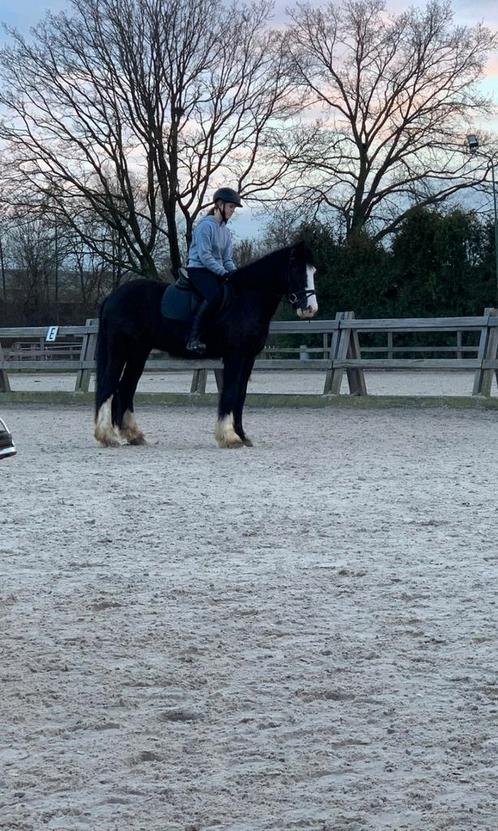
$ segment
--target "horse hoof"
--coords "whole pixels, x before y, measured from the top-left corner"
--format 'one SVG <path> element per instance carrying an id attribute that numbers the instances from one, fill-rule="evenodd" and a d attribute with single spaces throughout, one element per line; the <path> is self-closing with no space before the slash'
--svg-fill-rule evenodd
<path id="1" fill-rule="evenodd" d="M 242 440 L 243 441 L 243 445 L 250 448 L 254 447 L 254 445 L 252 441 L 249 437 L 245 436 Z"/>
<path id="2" fill-rule="evenodd" d="M 127 439 L 127 443 L 130 445 L 137 446 L 148 446 L 148 444 L 143 434 L 140 434 Z"/>
<path id="3" fill-rule="evenodd" d="M 244 445 L 243 441 L 240 439 L 237 441 L 232 441 L 226 444 L 226 448 L 229 449 L 233 449 L 242 448 Z"/>
<path id="4" fill-rule="evenodd" d="M 243 439 L 235 432 L 233 424 L 233 415 L 229 414 L 218 421 L 215 430 L 215 438 L 220 448 L 234 448 L 243 446 Z"/>
<path id="5" fill-rule="evenodd" d="M 244 446 L 242 439 L 238 436 L 234 437 L 228 437 L 217 437 L 217 441 L 219 448 L 230 449 L 240 448 Z"/>
<path id="6" fill-rule="evenodd" d="M 113 447 L 113 448 L 121 446 L 121 442 L 116 438 L 108 436 L 95 436 L 98 443 L 103 447 Z"/>

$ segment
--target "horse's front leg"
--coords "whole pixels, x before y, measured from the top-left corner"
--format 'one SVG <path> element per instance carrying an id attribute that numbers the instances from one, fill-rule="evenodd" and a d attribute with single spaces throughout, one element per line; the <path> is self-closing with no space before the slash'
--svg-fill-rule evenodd
<path id="1" fill-rule="evenodd" d="M 251 448 L 253 445 L 252 441 L 245 433 L 242 422 L 243 409 L 244 407 L 247 391 L 248 382 L 254 365 L 254 357 L 247 360 L 244 365 L 239 389 L 239 393 L 234 410 L 234 429 L 237 435 L 241 438 L 244 445 Z"/>
<path id="2" fill-rule="evenodd" d="M 241 357 L 237 356 L 224 359 L 223 382 L 218 407 L 218 418 L 215 430 L 215 437 L 220 447 L 225 448 L 243 447 L 244 440 L 236 428 L 236 419 L 241 430 L 241 415 L 245 391 L 242 395 L 242 406 L 240 405 L 241 391 L 244 386 L 244 361 Z"/>

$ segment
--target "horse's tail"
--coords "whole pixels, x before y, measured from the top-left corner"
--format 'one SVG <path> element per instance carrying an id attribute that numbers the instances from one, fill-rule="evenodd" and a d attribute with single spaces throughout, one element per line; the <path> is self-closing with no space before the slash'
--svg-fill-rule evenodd
<path id="1" fill-rule="evenodd" d="M 107 366 L 109 358 L 108 330 L 106 317 L 104 311 L 106 300 L 104 300 L 100 306 L 99 315 L 99 325 L 97 337 L 96 352 L 96 373 L 95 396 L 95 416 L 97 417 L 100 409 L 105 399 L 104 381 L 106 374 Z"/>

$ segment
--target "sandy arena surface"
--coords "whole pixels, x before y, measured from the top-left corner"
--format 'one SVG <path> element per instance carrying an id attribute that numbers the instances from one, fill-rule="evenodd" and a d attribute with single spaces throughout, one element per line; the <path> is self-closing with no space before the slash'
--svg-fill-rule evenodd
<path id="1" fill-rule="evenodd" d="M 90 408 L 3 404 L 1 414 L 14 432 L 19 455 L 0 463 L 2 521 L 0 541 L 0 830 L 7 831 L 487 831 L 498 828 L 497 523 L 497 412 L 446 409 L 247 409 L 246 425 L 255 449 L 218 450 L 212 437 L 215 413 L 210 408 L 143 407 L 137 414 L 152 446 L 101 450 L 93 441 Z"/>

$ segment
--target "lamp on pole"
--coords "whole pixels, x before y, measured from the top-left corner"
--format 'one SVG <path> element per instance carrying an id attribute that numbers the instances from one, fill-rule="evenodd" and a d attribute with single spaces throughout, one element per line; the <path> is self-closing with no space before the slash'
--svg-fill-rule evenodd
<path id="1" fill-rule="evenodd" d="M 496 292 L 497 294 L 496 299 L 498 302 L 498 218 L 497 201 L 496 186 L 494 164 L 494 155 L 489 155 L 482 152 L 479 148 L 480 146 L 478 138 L 475 134 L 467 134 L 466 139 L 467 147 L 471 155 L 480 155 L 486 158 L 490 162 L 491 168 L 492 187 L 493 195 L 494 219 L 494 234 L 495 256 L 495 274 Z"/>

